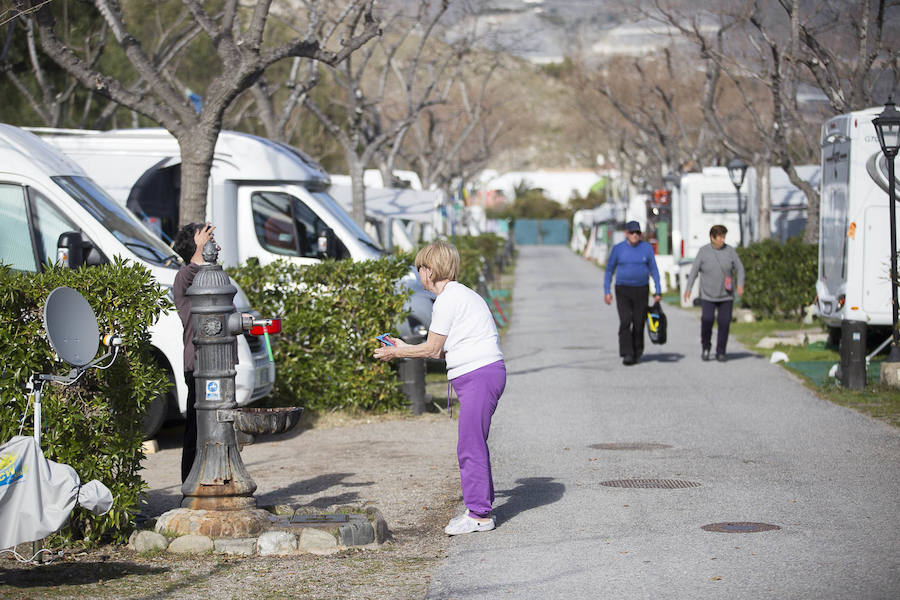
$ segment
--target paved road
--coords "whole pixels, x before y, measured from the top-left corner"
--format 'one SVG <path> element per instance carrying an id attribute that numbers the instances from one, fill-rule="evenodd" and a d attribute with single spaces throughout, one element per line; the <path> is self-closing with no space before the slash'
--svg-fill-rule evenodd
<path id="1" fill-rule="evenodd" d="M 623 367 L 616 346 L 617 311 L 602 302 L 602 271 L 560 247 L 521 247 L 516 275 L 512 324 L 503 344 L 509 373 L 507 388 L 493 422 L 490 441 L 495 477 L 497 530 L 452 538 L 450 556 L 433 577 L 428 599 L 741 598 L 900 598 L 900 433 L 853 411 L 816 399 L 796 378 L 731 341 L 727 364 L 700 361 L 699 319 L 692 313 L 669 307 L 669 344 L 648 347 L 642 364 Z M 628 489 L 604 486 L 601 482 L 637 478 L 686 481 L 700 486 L 680 489 Z M 781 530 L 753 533 L 705 532 L 700 526 L 722 522 L 758 522 L 780 526 Z M 611 443 L 663 444 L 664 448 L 641 450 L 600 450 L 590 446 Z"/>

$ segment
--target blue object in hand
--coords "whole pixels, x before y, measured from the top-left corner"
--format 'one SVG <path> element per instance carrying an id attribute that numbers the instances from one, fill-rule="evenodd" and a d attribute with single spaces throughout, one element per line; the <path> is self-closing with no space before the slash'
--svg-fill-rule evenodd
<path id="1" fill-rule="evenodd" d="M 395 346 L 395 344 L 388 339 L 389 334 L 385 333 L 375 337 L 384 345 L 389 346 Z"/>

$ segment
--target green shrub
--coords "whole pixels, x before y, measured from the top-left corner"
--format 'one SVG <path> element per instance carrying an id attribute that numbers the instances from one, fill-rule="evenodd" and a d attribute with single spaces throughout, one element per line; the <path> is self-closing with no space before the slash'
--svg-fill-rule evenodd
<path id="1" fill-rule="evenodd" d="M 453 242 L 459 251 L 461 260 L 459 282 L 474 290 L 478 290 L 482 277 L 491 281 L 501 268 L 501 259 L 505 250 L 506 240 L 495 234 L 482 234 L 477 236 L 457 236 Z"/>
<path id="2" fill-rule="evenodd" d="M 143 266 L 117 260 L 111 265 L 74 271 L 54 266 L 39 274 L 25 274 L 0 264 L 0 341 L 4 363 L 0 371 L 0 441 L 4 442 L 19 433 L 19 424 L 28 409 L 24 386 L 33 373 L 67 374 L 69 365 L 54 361 L 54 354 L 45 336 L 42 317 L 45 300 L 51 291 L 58 286 L 69 286 L 79 291 L 90 303 L 96 315 L 101 334 L 115 330 L 125 341 L 115 362 L 107 369 L 89 369 L 76 384 L 66 387 L 50 383 L 44 385 L 42 399 L 42 448 L 46 458 L 72 466 L 83 482 L 97 478 L 110 489 L 114 498 L 113 508 L 106 515 L 97 517 L 79 507 L 75 508 L 67 525 L 53 541 L 66 543 L 78 540 L 124 542 L 132 526 L 131 521 L 145 486 L 139 474 L 142 451 L 141 415 L 151 399 L 168 385 L 167 379 L 150 355 L 148 327 L 171 305 L 164 291 Z M 29 410 L 21 435 L 33 435 L 33 419 Z"/>
<path id="3" fill-rule="evenodd" d="M 273 348 L 276 365 L 276 382 L 273 399 L 277 404 L 300 405 L 314 410 L 349 409 L 384 411 L 407 405 L 395 372 L 390 365 L 372 358 L 372 352 L 378 345 L 375 336 L 385 332 L 396 332 L 396 323 L 405 318 L 402 307 L 409 291 L 399 289 L 395 282 L 407 273 L 412 262 L 409 254 L 368 261 L 325 261 L 317 265 L 299 266 L 283 259 L 263 266 L 254 260 L 228 272 L 246 293 L 252 306 L 265 316 L 281 315 L 282 333 L 273 337 Z"/>
<path id="4" fill-rule="evenodd" d="M 775 240 L 769 239 L 737 250 L 746 271 L 745 293 L 743 299 L 743 306 L 751 309 L 758 318 L 771 318 L 800 319 L 803 315 L 803 309 L 813 302 L 817 277 L 817 245 L 803 243 L 800 237 L 794 237 L 783 244 Z"/>

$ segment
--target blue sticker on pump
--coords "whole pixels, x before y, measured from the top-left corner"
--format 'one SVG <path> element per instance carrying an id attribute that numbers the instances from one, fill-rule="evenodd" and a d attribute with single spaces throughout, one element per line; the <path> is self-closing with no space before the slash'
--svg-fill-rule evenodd
<path id="1" fill-rule="evenodd" d="M 220 400 L 220 386 L 218 380 L 211 380 L 206 383 L 206 400 Z"/>

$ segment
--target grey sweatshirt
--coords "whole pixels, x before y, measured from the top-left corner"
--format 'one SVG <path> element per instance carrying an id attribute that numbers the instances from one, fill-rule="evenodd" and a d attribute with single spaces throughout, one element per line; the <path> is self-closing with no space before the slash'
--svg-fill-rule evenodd
<path id="1" fill-rule="evenodd" d="M 745 273 L 744 268 L 735 250 L 726 244 L 716 251 L 711 244 L 707 244 L 698 251 L 686 284 L 686 290 L 691 290 L 695 280 L 700 273 L 700 299 L 714 302 L 732 300 L 738 286 L 744 286 Z M 724 283 L 726 274 L 733 278 L 732 292 L 725 291 Z"/>

